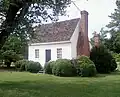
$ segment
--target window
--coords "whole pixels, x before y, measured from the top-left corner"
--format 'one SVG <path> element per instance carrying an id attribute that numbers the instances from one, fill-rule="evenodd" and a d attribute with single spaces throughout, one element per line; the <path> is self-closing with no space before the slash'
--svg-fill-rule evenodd
<path id="1" fill-rule="evenodd" d="M 57 48 L 57 59 L 61 59 L 62 57 L 62 48 Z"/>
<path id="2" fill-rule="evenodd" d="M 35 58 L 39 58 L 39 49 L 35 49 Z"/>

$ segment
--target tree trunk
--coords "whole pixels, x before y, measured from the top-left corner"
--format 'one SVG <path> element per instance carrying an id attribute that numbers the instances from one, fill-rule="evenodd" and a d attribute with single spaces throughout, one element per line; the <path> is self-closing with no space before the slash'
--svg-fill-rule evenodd
<path id="1" fill-rule="evenodd" d="M 0 49 L 1 49 L 9 35 L 10 35 L 11 32 L 13 32 L 15 27 L 13 27 L 15 24 L 15 18 L 17 13 L 21 7 L 19 3 L 19 5 L 17 4 L 12 5 L 14 4 L 10 4 L 6 17 L 6 19 L 2 25 L 2 29 L 0 33 Z"/>
<path id="2" fill-rule="evenodd" d="M 10 68 L 11 62 L 12 61 L 6 60 L 5 61 L 5 65 L 7 65 L 7 68 Z"/>

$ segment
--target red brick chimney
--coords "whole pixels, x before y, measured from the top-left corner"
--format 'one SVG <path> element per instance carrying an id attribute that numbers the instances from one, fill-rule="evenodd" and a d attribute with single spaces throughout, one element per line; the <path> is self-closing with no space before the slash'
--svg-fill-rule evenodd
<path id="1" fill-rule="evenodd" d="M 94 46 L 99 47 L 100 43 L 100 38 L 99 34 L 97 34 L 96 30 L 94 33 Z"/>
<path id="2" fill-rule="evenodd" d="M 78 40 L 77 49 L 77 54 L 78 56 L 81 55 L 89 56 L 90 54 L 89 40 L 88 37 L 88 12 L 84 10 L 85 11 L 81 11 L 81 15 L 80 24 L 80 31 Z"/>

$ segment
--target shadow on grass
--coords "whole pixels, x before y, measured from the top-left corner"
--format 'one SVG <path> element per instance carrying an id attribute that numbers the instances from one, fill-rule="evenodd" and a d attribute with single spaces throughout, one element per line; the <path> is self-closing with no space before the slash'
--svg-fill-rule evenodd
<path id="1" fill-rule="evenodd" d="M 97 74 L 96 77 L 106 77 L 111 75 L 112 77 L 112 75 L 115 76 L 120 75 L 120 71 L 114 71 L 116 72 L 112 72 L 107 74 Z"/>
<path id="2" fill-rule="evenodd" d="M 30 81 L 16 82 L 12 82 L 4 81 L 6 82 L 1 82 L 0 85 L 0 90 L 5 91 L 10 91 L 8 90 L 14 91 L 14 90 L 21 93 L 25 93 L 25 92 L 29 93 L 30 96 L 31 97 L 80 97 L 75 95 L 77 95 L 76 93 L 80 94 L 79 93 L 78 87 L 79 89 L 80 87 L 80 86 L 76 84 L 72 83 L 71 84 L 67 83 L 64 84 L 51 82 L 47 81 L 43 82 L 37 81 Z M 29 97 L 29 96 L 23 96 L 25 97 Z M 71 92 L 74 91 L 74 94 Z M 63 96 L 64 95 L 69 95 L 67 96 Z M 77 89 L 77 90 L 74 89 L 78 88 Z M 39 96 L 34 96 L 37 95 Z M 61 94 L 62 96 L 60 96 Z M 45 96 L 42 96 L 43 95 Z M 71 96 L 72 95 L 74 96 Z"/>
<path id="3" fill-rule="evenodd" d="M 45 82 L 39 81 L 21 81 L 17 82 L 9 81 L 3 81 L 5 82 L 0 82 L 0 89 L 4 90 L 8 89 L 7 90 L 17 89 L 22 90 L 27 90 L 27 91 L 31 90 L 40 91 L 40 90 L 45 91 L 50 91 L 48 90 L 52 91 L 50 90 L 54 91 L 57 89 L 55 88 L 61 89 L 62 88 L 63 89 L 69 86 L 72 87 L 73 85 L 74 84 L 75 86 L 79 87 L 75 84 L 73 83 L 73 84 L 65 83 L 64 85 L 64 83 L 60 83 L 49 81 L 43 81 Z"/>
<path id="4" fill-rule="evenodd" d="M 5 82 L 0 83 L 0 88 L 3 89 L 18 89 L 16 88 L 21 89 L 23 89 L 32 90 L 30 89 L 35 90 L 42 89 L 46 86 L 45 83 L 40 83 L 36 81 L 32 82 L 30 81 L 16 82 L 5 81 Z M 47 84 L 49 88 L 50 85 L 51 84 Z"/>
<path id="5" fill-rule="evenodd" d="M 15 67 L 9 67 L 11 68 L 3 67 L 0 66 L 0 72 L 12 72 L 16 71 Z"/>
<path id="6" fill-rule="evenodd" d="M 24 94 L 26 95 L 22 96 L 17 96 L 20 97 L 61 97 L 63 96 L 59 96 L 57 95 L 61 95 L 64 93 L 66 96 L 66 90 L 65 92 L 66 88 L 67 87 L 68 87 L 68 84 L 62 85 L 59 83 L 51 83 L 44 81 L 46 82 L 34 81 L 29 81 L 15 82 L 3 81 L 5 82 L 1 82 L 0 85 L 0 90 L 5 91 L 5 93 L 9 92 L 10 91 L 14 93 L 12 93 L 13 97 L 16 97 L 16 93 L 20 95 Z M 68 89 L 72 90 L 71 91 L 70 93 L 74 90 L 71 88 L 67 88 Z M 10 95 L 10 93 L 9 93 L 5 95 Z M 4 96 L 7 97 L 12 97 L 10 96 Z M 67 97 L 71 97 L 69 96 L 73 94 L 71 94 Z M 26 92 L 28 94 L 25 94 Z M 0 94 L 2 93 L 1 91 Z M 72 86 L 70 85 L 72 87 L 73 85 Z M 62 94 L 61 93 L 62 91 Z M 58 96 L 55 96 L 56 95 Z"/>

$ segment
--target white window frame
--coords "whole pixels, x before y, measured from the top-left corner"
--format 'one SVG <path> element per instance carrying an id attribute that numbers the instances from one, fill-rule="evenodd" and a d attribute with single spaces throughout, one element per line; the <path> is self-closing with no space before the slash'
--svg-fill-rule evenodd
<path id="1" fill-rule="evenodd" d="M 62 48 L 57 48 L 57 59 L 62 59 Z"/>
<path id="2" fill-rule="evenodd" d="M 35 49 L 35 58 L 39 58 L 39 49 Z"/>

